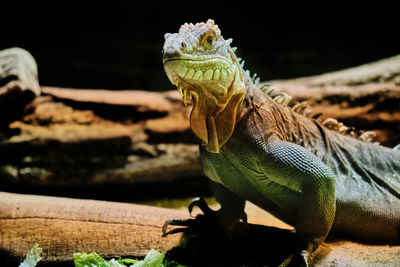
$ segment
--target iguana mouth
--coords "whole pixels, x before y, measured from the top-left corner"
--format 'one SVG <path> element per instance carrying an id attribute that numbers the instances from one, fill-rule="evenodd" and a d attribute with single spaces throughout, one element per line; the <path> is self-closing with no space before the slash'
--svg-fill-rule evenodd
<path id="1" fill-rule="evenodd" d="M 197 63 L 202 62 L 221 60 L 222 61 L 226 61 L 226 64 L 228 64 L 228 60 L 222 57 L 214 57 L 216 56 L 208 58 L 207 58 L 183 57 L 169 58 L 163 59 L 163 63 L 169 62 L 172 61 L 192 61 Z"/>
<path id="2" fill-rule="evenodd" d="M 168 58 L 163 61 L 166 71 L 168 76 L 174 80 L 184 80 L 191 83 L 202 82 L 218 82 L 222 79 L 226 79 L 233 74 L 234 70 L 233 71 L 232 63 L 226 59 L 219 57 L 214 57 L 210 58 L 203 59 L 193 58 Z M 173 71 L 169 71 L 167 65 L 168 67 L 171 63 Z"/>

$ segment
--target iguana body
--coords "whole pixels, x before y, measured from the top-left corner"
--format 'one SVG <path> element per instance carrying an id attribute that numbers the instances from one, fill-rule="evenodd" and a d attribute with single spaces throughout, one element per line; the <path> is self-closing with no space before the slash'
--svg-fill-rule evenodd
<path id="1" fill-rule="evenodd" d="M 245 199 L 251 201 L 296 228 L 296 233 L 305 243 L 305 254 L 312 252 L 322 243 L 330 231 L 338 232 L 370 240 L 399 240 L 400 232 L 400 151 L 386 148 L 374 143 L 364 142 L 352 137 L 330 130 L 319 122 L 294 112 L 293 109 L 277 103 L 268 95 L 256 87 L 240 65 L 228 42 L 223 39 L 218 28 L 210 19 L 207 23 L 183 25 L 177 34 L 167 34 L 164 46 L 164 66 L 170 80 L 177 85 L 186 103 L 189 97 L 194 105 L 190 120 L 192 131 L 204 142 L 200 147 L 201 157 L 206 175 L 217 184 L 216 198 L 221 204 L 221 211 L 235 220 L 239 219 L 243 211 Z M 222 78 L 223 68 L 225 73 Z"/>

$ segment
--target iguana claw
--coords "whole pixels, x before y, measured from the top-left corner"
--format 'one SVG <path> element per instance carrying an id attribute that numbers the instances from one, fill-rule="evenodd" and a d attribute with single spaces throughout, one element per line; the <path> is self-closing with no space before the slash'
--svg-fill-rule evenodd
<path id="1" fill-rule="evenodd" d="M 167 231 L 168 225 L 183 226 L 189 227 L 194 224 L 192 223 L 196 220 L 194 219 L 186 219 L 176 218 L 172 218 L 167 220 L 166 220 L 163 226 L 162 227 L 162 236 L 165 237 L 170 234 L 180 233 L 181 232 L 185 232 L 187 228 L 176 228 L 169 231 Z"/>
<path id="2" fill-rule="evenodd" d="M 205 225 L 212 225 L 223 228 L 228 232 L 232 229 L 235 221 L 240 220 L 244 223 L 247 223 L 247 216 L 244 211 L 238 216 L 240 217 L 235 217 L 234 221 L 230 219 L 221 210 L 215 211 L 210 208 L 204 199 L 200 197 L 196 197 L 189 203 L 188 210 L 191 216 L 194 207 L 198 207 L 202 212 L 203 214 L 196 215 L 195 218 L 188 218 L 184 219 L 180 218 L 171 218 L 165 222 L 162 228 L 162 236 L 168 236 L 166 235 L 182 232 L 190 232 L 189 228 L 197 229 L 197 230 L 201 229 Z M 167 231 L 169 225 L 179 226 L 183 226 L 183 228 L 177 228 Z"/>
<path id="3" fill-rule="evenodd" d="M 162 229 L 162 236 L 168 236 L 166 235 L 182 232 L 187 232 L 187 228 L 192 227 L 199 224 L 196 220 L 199 216 L 209 218 L 214 218 L 215 216 L 215 211 L 208 207 L 207 203 L 204 199 L 200 197 L 195 197 L 197 198 L 192 199 L 188 207 L 189 213 L 192 217 L 192 212 L 194 207 L 198 207 L 203 213 L 203 215 L 200 215 L 196 216 L 196 219 L 190 219 L 172 218 L 166 221 L 163 226 Z M 168 225 L 183 226 L 186 228 L 178 228 L 171 230 L 167 232 Z"/>
<path id="4" fill-rule="evenodd" d="M 204 199 L 200 197 L 193 198 L 189 205 L 188 208 L 190 215 L 192 215 L 192 212 L 194 207 L 198 207 L 203 213 L 203 214 L 207 216 L 212 215 L 214 211 L 210 208 L 209 207 Z"/>

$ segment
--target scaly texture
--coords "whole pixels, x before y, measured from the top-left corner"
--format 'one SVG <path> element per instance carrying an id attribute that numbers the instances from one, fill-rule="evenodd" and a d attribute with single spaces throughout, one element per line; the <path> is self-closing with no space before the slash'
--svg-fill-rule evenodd
<path id="1" fill-rule="evenodd" d="M 249 200 L 296 228 L 296 232 L 305 245 L 301 254 L 304 259 L 322 243 L 330 231 L 374 241 L 391 241 L 399 239 L 400 221 L 400 151 L 363 141 L 370 138 L 368 134 L 360 139 L 347 134 L 342 124 L 336 132 L 317 120 L 307 117 L 307 105 L 300 103 L 291 108 L 287 106 L 290 96 L 282 95 L 271 98 L 271 89 L 260 90 L 255 84 L 259 82 L 243 69 L 230 46 L 230 41 L 226 41 L 221 37 L 219 28 L 210 20 L 205 23 L 183 25 L 178 33 L 166 35 L 164 47 L 164 67 L 171 82 L 177 85 L 185 101 L 192 96 L 191 128 L 203 142 L 200 148 L 205 173 L 214 183 L 216 198 L 222 205 L 221 211 L 231 216 L 232 222 L 242 217 L 244 200 Z M 221 65 L 230 74 L 212 79 L 204 73 L 222 73 Z M 200 70 L 202 75 L 196 75 Z"/>

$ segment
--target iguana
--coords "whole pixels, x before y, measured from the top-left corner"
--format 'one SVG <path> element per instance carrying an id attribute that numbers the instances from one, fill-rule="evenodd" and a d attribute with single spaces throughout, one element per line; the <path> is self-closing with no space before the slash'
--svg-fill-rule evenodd
<path id="1" fill-rule="evenodd" d="M 166 33 L 163 49 L 163 65 L 169 80 L 177 86 L 185 104 L 193 103 L 190 118 L 190 128 L 201 141 L 200 152 L 205 174 L 212 180 L 215 197 L 221 205 L 221 209 L 215 212 L 220 221 L 229 225 L 246 218 L 244 212 L 245 200 L 250 201 L 287 223 L 293 226 L 299 239 L 304 241 L 304 248 L 299 254 L 306 265 L 308 257 L 325 239 L 330 232 L 343 234 L 374 241 L 388 241 L 399 240 L 400 232 L 400 151 L 382 146 L 376 143 L 362 141 L 339 131 L 333 131 L 316 119 L 305 116 L 295 110 L 303 109 L 304 105 L 286 106 L 288 97 L 279 96 L 274 99 L 257 85 L 258 81 L 250 77 L 235 54 L 235 49 L 230 47 L 231 39 L 225 40 L 212 19 L 204 23 L 182 25 L 177 34 Z M 189 206 L 199 205 L 199 199 Z"/>

